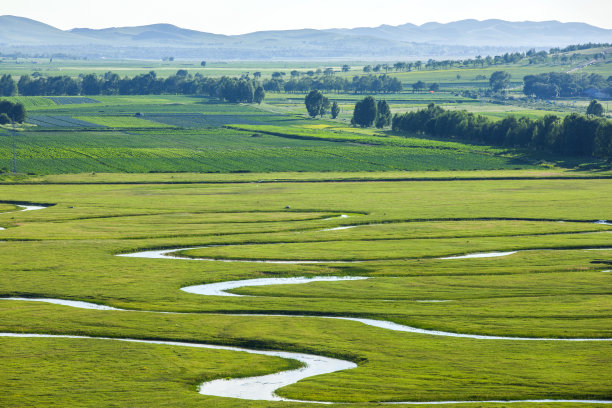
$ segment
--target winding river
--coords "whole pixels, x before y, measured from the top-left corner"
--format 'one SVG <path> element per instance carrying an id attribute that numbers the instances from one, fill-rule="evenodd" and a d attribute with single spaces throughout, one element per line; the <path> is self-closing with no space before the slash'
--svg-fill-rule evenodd
<path id="1" fill-rule="evenodd" d="M 117 341 L 225 350 L 294 359 L 304 363 L 302 368 L 261 376 L 243 378 L 214 380 L 200 385 L 199 392 L 205 395 L 255 400 L 282 401 L 297 401 L 282 398 L 275 394 L 275 390 L 312 376 L 326 374 L 358 367 L 355 363 L 337 359 L 314 355 L 280 351 L 268 351 L 206 344 L 134 339 L 41 334 L 0 333 L 0 337 L 89 339 Z M 316 318 L 331 319 L 351 321 L 383 329 L 427 335 L 464 338 L 480 340 L 524 341 L 562 341 L 566 342 L 605 341 L 612 341 L 612 338 L 535 338 L 496 336 L 456 333 L 422 329 L 381 320 L 334 316 L 316 316 Z M 369 279 L 366 277 L 296 277 L 292 278 L 275 278 L 251 279 L 190 286 L 180 289 L 186 292 L 206 296 L 241 296 L 226 291 L 240 287 L 285 284 L 300 284 L 325 281 L 326 282 Z M 324 261 L 236 260 L 201 258 L 180 258 L 170 254 L 196 248 L 180 248 L 180 249 L 144 251 L 136 253 L 118 255 L 126 257 L 157 259 L 183 259 L 212 261 L 302 264 L 315 263 L 348 263 L 344 261 Z M 435 405 L 473 403 L 511 403 L 526 402 L 543 403 L 550 402 L 604 404 L 612 404 L 610 400 L 560 400 L 542 399 L 540 400 L 504 400 L 474 401 L 384 402 L 384 404 L 402 404 L 406 405 L 427 404 Z M 80 301 L 42 298 L 0 298 L 0 300 L 43 302 L 85 309 L 128 312 L 129 310 Z M 438 259 L 458 259 L 496 257 L 511 255 L 519 251 L 470 254 L 440 258 Z M 241 314 L 237 316 L 279 316 L 295 318 L 306 318 L 315 316 Z M 24 206 L 23 211 L 39 210 L 46 207 L 38 206 Z M 327 231 L 351 228 L 357 226 L 347 226 L 328 229 Z M 300 401 L 305 402 L 332 403 L 315 401 Z M 169 313 L 163 312 L 149 311 L 153 313 Z M 441 300 L 430 300 L 434 302 Z"/>

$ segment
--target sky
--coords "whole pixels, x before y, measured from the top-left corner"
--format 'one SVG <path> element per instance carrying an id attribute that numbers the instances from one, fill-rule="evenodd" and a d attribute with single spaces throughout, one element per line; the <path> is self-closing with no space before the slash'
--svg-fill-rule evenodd
<path id="1" fill-rule="evenodd" d="M 0 15 L 14 15 L 34 19 L 64 30 L 77 27 L 98 28 L 141 25 L 159 23 L 169 23 L 185 28 L 221 34 L 240 34 L 254 31 L 308 28 L 336 28 L 371 27 L 383 24 L 398 25 L 407 23 L 420 24 L 435 21 L 443 23 L 471 18 L 480 20 L 494 18 L 512 21 L 534 21 L 557 20 L 564 22 L 585 22 L 599 27 L 612 29 L 612 0 L 387 0 L 171 0 L 107 0 L 101 1 L 73 0 L 0 0 Z"/>

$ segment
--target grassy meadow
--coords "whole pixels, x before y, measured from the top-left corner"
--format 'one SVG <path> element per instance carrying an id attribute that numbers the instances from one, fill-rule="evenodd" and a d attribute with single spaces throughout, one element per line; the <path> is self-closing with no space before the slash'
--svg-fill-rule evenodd
<path id="1" fill-rule="evenodd" d="M 365 317 L 449 332 L 526 337 L 569 338 L 612 338 L 610 308 L 611 250 L 588 250 L 592 248 L 612 248 L 612 226 L 593 223 L 610 217 L 612 190 L 609 180 L 593 178 L 537 178 L 538 172 L 478 172 L 485 180 L 424 180 L 442 176 L 436 173 L 415 173 L 416 181 L 332 182 L 333 174 L 278 174 L 286 181 L 250 183 L 267 175 L 229 175 L 212 183 L 213 176 L 183 175 L 191 184 L 174 184 L 170 175 L 52 176 L 1 185 L 0 244 L 0 297 L 39 297 L 89 301 L 132 311 L 84 310 L 42 303 L 0 300 L 0 331 L 185 341 L 306 352 L 356 361 L 357 369 L 309 378 L 279 390 L 281 396 L 293 399 L 343 402 L 355 407 L 376 406 L 378 401 L 437 401 L 537 399 L 610 399 L 611 342 L 579 342 L 480 340 L 389 331 L 355 322 L 316 318 L 317 315 Z M 295 362 L 241 353 L 95 340 L 0 338 L 3 367 L 0 382 L 11 389 L 0 397 L 2 406 L 201 406 L 244 407 L 301 406 L 297 403 L 247 401 L 201 396 L 196 391 L 197 383 L 214 378 L 257 375 L 287 369 Z M 368 280 L 241 288 L 233 291 L 249 297 L 209 297 L 182 292 L 181 286 L 251 278 L 321 276 L 364 276 Z M 188 251 L 184 255 L 233 259 L 352 260 L 359 263 L 285 264 L 125 258 L 114 255 L 155 248 L 179 248 L 211 246 Z M 507 257 L 439 260 L 448 255 L 525 249 Z M 43 210 L 16 213 L 10 201 L 54 204 Z M 513 408 L 560 406 L 554 403 L 512 403 Z M 494 407 L 506 405 L 476 403 L 456 406 Z M 243 316 L 239 313 L 312 316 Z M 187 314 L 157 314 L 150 311 L 183 312 Z M 345 230 L 329 230 L 340 226 L 356 226 Z M 169 181 L 154 184 L 155 176 Z"/>

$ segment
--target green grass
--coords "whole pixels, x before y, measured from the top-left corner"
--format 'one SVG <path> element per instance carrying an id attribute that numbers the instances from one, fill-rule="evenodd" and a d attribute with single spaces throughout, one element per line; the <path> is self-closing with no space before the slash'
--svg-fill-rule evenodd
<path id="1" fill-rule="evenodd" d="M 0 268 L 0 296 L 29 296 L 82 300 L 135 310 L 198 312 L 180 315 L 133 312 L 90 311 L 37 303 L 0 301 L 0 331 L 176 340 L 309 352 L 356 361 L 359 368 L 308 379 L 279 391 L 287 398 L 358 403 L 367 401 L 565 398 L 569 399 L 605 399 L 609 397 L 610 343 L 480 341 L 394 332 L 351 322 L 316 318 L 227 316 L 213 313 L 251 313 L 362 316 L 430 329 L 479 334 L 540 337 L 611 337 L 609 273 L 610 251 L 587 251 L 570 248 L 612 246 L 610 227 L 586 222 L 609 218 L 611 184 L 607 179 L 505 180 L 499 177 L 563 175 L 523 172 L 459 173 L 457 178 L 474 174 L 490 180 L 292 183 L 231 183 L 278 177 L 297 180 L 345 178 L 352 174 L 283 174 L 219 175 L 218 184 L 171 184 L 173 175 L 158 175 L 169 184 L 86 184 L 92 182 L 152 182 L 155 175 L 74 175 L 31 178 L 43 184 L 0 185 L 3 200 L 56 203 L 43 211 L 0 213 Z M 100 340 L 0 339 L 0 349 L 3 363 L 0 385 L 10 384 L 10 393 L 2 396 L 4 406 L 41 406 L 53 400 L 60 406 L 101 406 L 114 394 L 116 403 L 123 406 L 154 405 L 264 407 L 270 404 L 200 396 L 194 388 L 202 380 L 277 371 L 292 363 L 235 353 L 118 343 Z M 210 256 L 306 259 L 375 258 L 361 264 L 287 265 L 122 258 L 113 255 L 150 248 L 171 248 L 226 244 L 189 253 Z M 252 297 L 207 298 L 178 290 L 192 284 L 263 277 L 316 275 L 369 276 L 369 280 L 242 288 L 234 291 Z M 502 258 L 450 260 L 433 259 L 439 255 L 534 247 L 567 248 L 562 251 L 528 251 Z M 176 180 L 215 181 L 213 176 L 184 174 Z M 451 173 L 416 173 L 413 178 L 451 177 Z M 352 223 L 364 226 L 343 231 L 320 230 Z M 352 178 L 384 178 L 386 173 L 353 174 Z M 450 300 L 445 303 L 421 303 L 416 300 Z M 67 392 L 75 384 L 87 392 Z M 524 403 L 517 407 L 557 405 Z M 326 218 L 349 213 L 350 218 Z M 14 208 L 3 203 L 3 212 Z"/>
<path id="2" fill-rule="evenodd" d="M 167 127 L 166 125 L 151 121 L 135 117 L 125 116 L 76 116 L 73 118 L 104 126 L 115 128 L 160 128 Z"/>

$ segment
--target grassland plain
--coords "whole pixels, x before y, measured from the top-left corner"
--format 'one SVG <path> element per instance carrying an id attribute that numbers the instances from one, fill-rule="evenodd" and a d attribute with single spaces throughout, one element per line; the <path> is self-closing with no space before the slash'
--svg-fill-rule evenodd
<path id="1" fill-rule="evenodd" d="M 278 394 L 292 399 L 347 402 L 352 406 L 376 406 L 375 401 L 416 401 L 514 399 L 610 399 L 610 342 L 577 342 L 478 340 L 395 332 L 352 322 L 311 317 L 226 315 L 236 313 L 351 316 L 388 320 L 422 328 L 461 333 L 554 338 L 611 338 L 610 287 L 611 250 L 587 250 L 612 247 L 612 226 L 593 222 L 612 218 L 612 185 L 608 179 L 566 179 L 562 177 L 599 177 L 595 173 L 517 171 L 465 173 L 253 174 L 203 175 L 73 175 L 32 177 L 23 184 L 0 184 L 0 227 L 0 296 L 82 300 L 122 308 L 132 311 L 81 310 L 58 305 L 0 300 L 0 332 L 46 333 L 201 342 L 308 352 L 347 359 L 359 363 L 356 369 L 310 378 L 280 390 Z M 0 348 L 3 364 L 0 385 L 11 390 L 0 397 L 2 406 L 189 406 L 252 407 L 296 406 L 300 403 L 242 401 L 197 395 L 195 385 L 213 378 L 256 375 L 289 368 L 295 362 L 241 353 L 122 343 L 99 340 L 1 338 Z M 241 288 L 233 291 L 250 297 L 206 297 L 180 291 L 183 286 L 241 279 L 319 275 L 364 276 L 368 280 Z M 365 260 L 359 263 L 281 264 L 126 258 L 114 255 L 155 248 L 213 247 L 184 251 L 185 255 L 223 258 Z M 443 260 L 439 257 L 477 252 L 526 249 L 504 258 Z M 55 204 L 41 211 L 17 212 L 8 201 Z M 555 403 L 472 404 L 456 406 L 477 407 L 557 407 Z M 420 181 L 336 182 L 330 180 L 388 177 L 411 177 Z M 483 179 L 449 181 L 445 177 L 474 177 Z M 145 311 L 188 312 L 184 314 L 159 314 Z M 279 178 L 285 182 L 252 183 Z M 204 183 L 173 184 L 175 180 Z"/>

